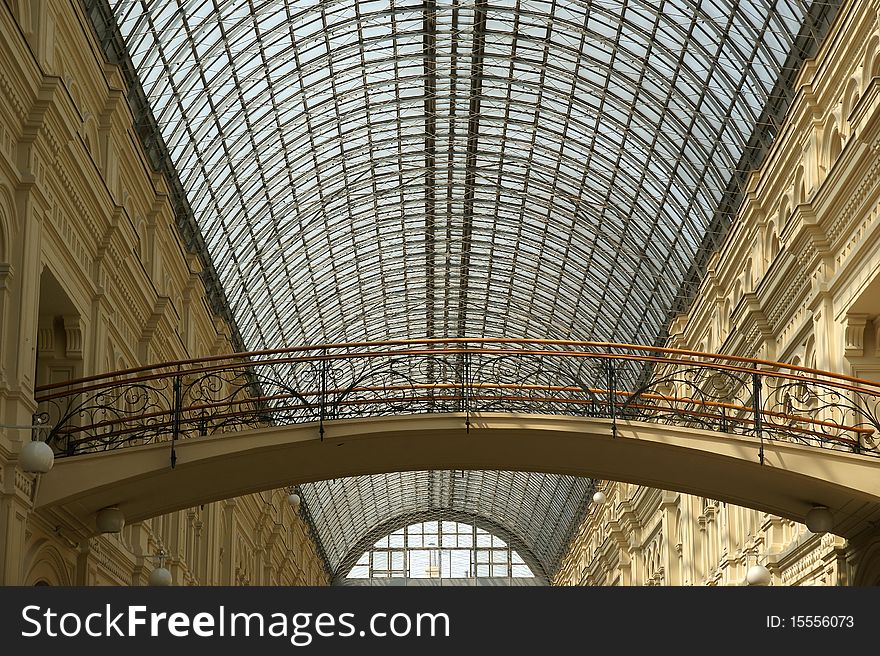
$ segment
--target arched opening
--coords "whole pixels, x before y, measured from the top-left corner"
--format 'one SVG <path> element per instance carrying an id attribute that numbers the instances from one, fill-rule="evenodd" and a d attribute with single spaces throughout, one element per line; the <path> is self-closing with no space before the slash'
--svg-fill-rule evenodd
<path id="1" fill-rule="evenodd" d="M 7 263 L 7 244 L 9 240 L 8 233 L 8 218 L 6 209 L 3 202 L 4 198 L 4 195 L 0 194 L 0 265 Z"/>
<path id="2" fill-rule="evenodd" d="M 26 574 L 24 578 L 24 583 L 35 587 L 48 586 L 66 586 L 72 584 L 70 566 L 65 561 L 59 549 L 44 538 L 39 538 L 29 545 L 24 561 Z"/>
<path id="3" fill-rule="evenodd" d="M 880 77 L 880 52 L 877 51 L 878 43 L 875 37 L 869 47 L 867 61 L 869 62 L 866 68 L 867 72 L 866 83 L 870 83 L 874 79 Z"/>
<path id="4" fill-rule="evenodd" d="M 50 384 L 70 380 L 83 375 L 84 328 L 79 310 L 59 280 L 47 266 L 41 274 L 40 283 L 37 347 L 35 366 L 35 379 L 37 385 Z"/>
<path id="5" fill-rule="evenodd" d="M 766 261 L 768 266 L 774 261 L 780 250 L 780 244 L 775 224 L 771 221 L 766 228 L 764 249 Z"/>
<path id="6" fill-rule="evenodd" d="M 805 342 L 804 353 L 804 366 L 813 369 L 817 369 L 817 361 L 815 343 L 815 337 L 811 335 Z"/>
<path id="7" fill-rule="evenodd" d="M 859 81 L 855 78 L 851 78 L 844 93 L 842 101 L 841 126 L 845 126 L 851 119 L 852 112 L 857 104 L 860 96 L 859 87 Z M 850 134 L 852 127 L 850 123 Z"/>
<path id="8" fill-rule="evenodd" d="M 97 167 L 101 169 L 100 153 L 98 147 L 98 132 L 96 123 L 93 117 L 89 116 L 84 123 L 82 130 L 82 137 L 85 148 L 88 153 Z"/>
<path id="9" fill-rule="evenodd" d="M 726 298 L 722 304 L 720 322 L 723 332 L 729 332 L 731 325 L 731 319 L 732 307 L 730 298 Z"/>
<path id="10" fill-rule="evenodd" d="M 734 284 L 731 300 L 731 305 L 734 309 L 740 301 L 743 295 L 743 290 L 741 281 L 737 280 Z"/>
<path id="11" fill-rule="evenodd" d="M 394 580 L 408 584 L 447 584 L 496 585 L 516 579 L 518 584 L 545 582 L 539 578 L 519 552 L 504 538 L 482 527 L 475 521 L 456 521 L 449 519 L 436 519 L 417 522 L 394 530 L 375 541 L 368 549 L 364 550 L 340 581 L 347 584 Z"/>
<path id="12" fill-rule="evenodd" d="M 751 292 L 753 288 L 754 280 L 753 262 L 751 256 L 747 260 L 743 273 L 742 280 L 743 288 L 745 292 Z"/>
<path id="13" fill-rule="evenodd" d="M 781 249 L 781 245 L 777 234 L 771 234 L 770 249 L 770 254 L 771 260 L 775 259 L 779 253 Z"/>
<path id="14" fill-rule="evenodd" d="M 795 207 L 800 204 L 806 201 L 806 192 L 805 171 L 803 165 L 800 165 L 797 170 L 794 178 L 792 196 L 792 202 Z M 780 223 L 781 227 L 787 219 L 790 212 L 786 202 L 783 205 L 785 212 Z"/>
<path id="15" fill-rule="evenodd" d="M 853 575 L 852 585 L 859 587 L 871 587 L 880 586 L 880 539 L 875 539 L 861 549 Z"/>
<path id="16" fill-rule="evenodd" d="M 8 258 L 11 254 L 11 249 L 12 210 L 13 204 L 6 187 L 0 186 L 0 344 L 4 344 L 7 327 L 11 322 L 7 315 L 10 314 L 10 286 L 7 281 L 12 271 L 12 265 Z M 0 373 L 6 366 L 3 357 L 0 357 Z"/>
<path id="17" fill-rule="evenodd" d="M 832 129 L 829 139 L 828 152 L 828 170 L 830 170 L 841 154 L 843 146 L 842 139 L 840 132 L 836 125 Z"/>

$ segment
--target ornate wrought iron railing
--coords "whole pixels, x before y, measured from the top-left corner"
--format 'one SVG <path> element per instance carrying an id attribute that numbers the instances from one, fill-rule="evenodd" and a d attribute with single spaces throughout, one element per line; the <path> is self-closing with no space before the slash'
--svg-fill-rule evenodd
<path id="1" fill-rule="evenodd" d="M 763 440 L 786 440 L 819 447 L 880 455 L 880 383 L 781 363 L 671 349 L 607 343 L 540 340 L 450 339 L 334 344 L 228 355 L 138 368 L 37 388 L 38 422 L 45 426 L 46 440 L 60 457 L 167 440 L 173 442 L 243 429 L 316 422 L 323 436 L 324 423 L 336 419 L 424 413 L 463 412 L 467 429 L 473 413 L 498 412 L 580 416 L 610 419 L 612 434 L 619 421 L 644 421 L 759 437 Z"/>

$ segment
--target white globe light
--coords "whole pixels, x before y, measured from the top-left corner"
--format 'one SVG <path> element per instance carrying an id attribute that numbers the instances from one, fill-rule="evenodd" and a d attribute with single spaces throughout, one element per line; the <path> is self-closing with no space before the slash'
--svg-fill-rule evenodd
<path id="1" fill-rule="evenodd" d="M 100 533 L 119 533 L 123 528 L 125 524 L 125 516 L 119 508 L 115 507 L 109 507 L 98 511 L 96 515 L 96 527 Z"/>
<path id="2" fill-rule="evenodd" d="M 300 506 L 301 500 L 300 496 L 296 493 L 292 493 L 288 495 L 288 503 L 294 510 L 298 510 Z"/>
<path id="3" fill-rule="evenodd" d="M 30 441 L 23 446 L 19 454 L 18 459 L 19 464 L 25 472 L 44 474 L 51 470 L 54 463 L 54 454 L 50 446 L 44 442 L 40 441 Z"/>
<path id="4" fill-rule="evenodd" d="M 600 491 L 596 491 L 592 497 L 593 503 L 599 505 L 604 504 L 606 500 L 606 496 L 604 492 Z"/>
<path id="5" fill-rule="evenodd" d="M 808 512 L 804 522 L 809 530 L 814 533 L 827 533 L 834 525 L 834 517 L 829 509 L 824 506 L 817 506 Z"/>
<path id="6" fill-rule="evenodd" d="M 172 573 L 166 568 L 161 566 L 154 569 L 149 575 L 148 584 L 151 586 L 172 586 Z"/>
<path id="7" fill-rule="evenodd" d="M 749 586 L 767 586 L 770 584 L 772 577 L 770 571 L 763 565 L 756 564 L 749 568 L 747 572 L 746 579 Z"/>

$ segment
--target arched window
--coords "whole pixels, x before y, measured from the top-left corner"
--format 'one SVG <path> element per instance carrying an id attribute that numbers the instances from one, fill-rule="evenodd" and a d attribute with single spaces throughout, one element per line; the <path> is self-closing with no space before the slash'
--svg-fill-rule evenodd
<path id="1" fill-rule="evenodd" d="M 767 265 L 770 265 L 778 254 L 780 250 L 780 244 L 776 228 L 773 222 L 772 222 L 767 225 L 765 244 L 765 252 Z"/>
<path id="2" fill-rule="evenodd" d="M 851 78 L 848 84 L 842 100 L 841 125 L 846 126 L 855 107 L 858 103 L 860 95 L 859 83 L 856 78 Z M 850 123 L 850 129 L 849 133 L 851 134 L 852 127 Z"/>
<path id="3" fill-rule="evenodd" d="M 347 575 L 347 579 L 466 579 L 489 578 L 535 578 L 533 571 L 516 550 L 512 549 L 507 541 L 473 524 L 453 521 L 423 521 L 396 530 L 376 541 L 371 548 L 363 553 Z"/>
<path id="4" fill-rule="evenodd" d="M 794 180 L 793 193 L 793 205 L 796 206 L 806 201 L 806 192 L 805 171 L 802 165 L 798 167 Z M 787 203 L 786 204 L 786 214 L 783 219 L 787 220 L 788 216 Z M 779 224 L 784 227 L 784 221 Z"/>
<path id="5" fill-rule="evenodd" d="M 829 171 L 840 155 L 843 147 L 841 134 L 837 126 L 834 126 L 830 135 L 828 149 L 829 147 L 828 156 L 828 167 Z"/>
<path id="6" fill-rule="evenodd" d="M 866 83 L 870 83 L 870 81 L 877 77 L 880 77 L 880 52 L 878 52 L 878 43 L 875 37 L 871 42 L 868 49 L 866 60 L 868 64 L 866 68 L 867 73 L 866 78 Z"/>

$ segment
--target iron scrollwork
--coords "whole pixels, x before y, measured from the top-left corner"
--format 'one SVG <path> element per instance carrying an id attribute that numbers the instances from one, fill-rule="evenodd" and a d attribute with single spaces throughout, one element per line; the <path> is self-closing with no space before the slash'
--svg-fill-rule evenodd
<path id="1" fill-rule="evenodd" d="M 124 377 L 103 377 L 38 391 L 39 415 L 48 429 L 47 441 L 59 457 L 164 441 L 201 438 L 240 430 L 354 418 L 427 413 L 478 413 L 496 412 L 593 417 L 618 422 L 643 421 L 879 455 L 880 392 L 831 375 L 817 376 L 781 364 L 778 371 L 728 359 L 622 345 L 549 344 L 520 341 L 498 343 L 394 343 L 387 345 L 342 345 L 235 356 L 143 370 Z"/>

